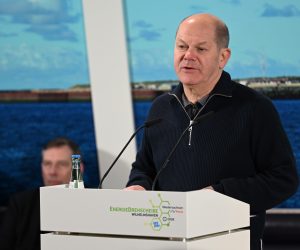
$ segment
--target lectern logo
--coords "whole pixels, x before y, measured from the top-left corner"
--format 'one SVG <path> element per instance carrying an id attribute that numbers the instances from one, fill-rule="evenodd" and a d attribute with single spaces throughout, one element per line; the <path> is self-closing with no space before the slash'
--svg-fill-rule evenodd
<path id="1" fill-rule="evenodd" d="M 157 218 L 153 218 L 150 223 L 144 223 L 147 225 L 151 224 L 150 225 L 154 231 L 159 231 L 164 227 L 168 227 L 172 224 L 170 223 L 175 221 L 174 214 L 183 214 L 183 207 L 173 206 L 172 206 L 170 202 L 162 199 L 161 194 L 157 194 L 159 199 L 157 203 L 153 202 L 153 200 L 149 200 L 150 204 L 151 204 L 153 209 L 157 209 L 159 213 L 158 214 Z"/>
<path id="2" fill-rule="evenodd" d="M 160 194 L 158 194 L 158 200 L 159 201 L 155 202 L 151 199 L 149 202 L 151 206 L 151 208 L 123 207 L 116 207 L 110 206 L 110 212 L 125 213 L 130 213 L 132 217 L 133 216 L 138 216 L 152 218 L 150 221 L 146 222 L 145 223 L 146 226 L 150 226 L 154 231 L 159 231 L 164 227 L 169 227 L 171 222 L 175 221 L 174 214 L 183 214 L 183 207 L 173 206 L 171 205 L 169 201 L 163 200 Z"/>

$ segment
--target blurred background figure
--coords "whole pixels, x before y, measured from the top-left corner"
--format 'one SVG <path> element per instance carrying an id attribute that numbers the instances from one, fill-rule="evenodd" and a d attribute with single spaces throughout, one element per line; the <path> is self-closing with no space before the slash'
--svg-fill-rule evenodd
<path id="1" fill-rule="evenodd" d="M 10 199 L 8 207 L 0 227 L 0 234 L 1 250 L 12 250 L 16 249 L 20 250 L 25 249 L 35 250 L 40 249 L 40 205 L 39 188 L 29 190 L 13 195 Z M 80 150 L 78 145 L 67 138 L 59 137 L 50 141 L 43 147 L 42 152 L 41 172 L 44 186 L 47 186 L 64 184 L 68 184 L 70 180 L 72 168 L 71 154 L 80 154 Z M 83 172 L 83 164 L 81 164 L 81 169 Z"/>
<path id="2" fill-rule="evenodd" d="M 48 142 L 44 147 L 42 151 L 42 162 L 41 166 L 43 183 L 46 186 L 66 184 L 70 181 L 70 179 L 72 168 L 71 154 L 80 154 L 79 147 L 72 141 L 66 138 L 57 138 Z M 83 168 L 83 165 L 80 167 Z"/>

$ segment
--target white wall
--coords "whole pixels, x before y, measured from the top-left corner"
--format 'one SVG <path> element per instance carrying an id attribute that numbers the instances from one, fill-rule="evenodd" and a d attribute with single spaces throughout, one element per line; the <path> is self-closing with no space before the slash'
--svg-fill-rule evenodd
<path id="1" fill-rule="evenodd" d="M 83 0 L 83 5 L 85 28 L 92 95 L 92 99 L 97 149 L 101 176 L 102 177 L 105 172 L 131 135 L 134 130 L 134 124 L 131 93 L 128 66 L 127 52 L 123 11 L 122 0 Z M 134 161 L 136 152 L 136 144 L 134 139 L 102 185 L 105 188 L 120 188 L 124 187 L 127 181 L 132 162 Z"/>

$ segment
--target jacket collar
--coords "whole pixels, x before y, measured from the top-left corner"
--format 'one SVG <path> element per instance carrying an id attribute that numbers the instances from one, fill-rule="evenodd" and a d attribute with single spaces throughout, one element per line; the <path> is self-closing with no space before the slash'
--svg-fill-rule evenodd
<path id="1" fill-rule="evenodd" d="M 232 96 L 232 87 L 230 74 L 225 71 L 223 71 L 219 80 L 209 95 L 209 96 L 214 95 L 218 95 L 230 97 Z M 178 86 L 171 92 L 171 94 L 175 94 L 178 98 L 180 100 L 182 100 L 183 86 L 181 82 L 180 82 Z"/>

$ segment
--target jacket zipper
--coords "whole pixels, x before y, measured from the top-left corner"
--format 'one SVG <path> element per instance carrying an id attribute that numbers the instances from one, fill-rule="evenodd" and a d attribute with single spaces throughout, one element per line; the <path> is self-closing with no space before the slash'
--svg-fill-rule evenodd
<path id="1" fill-rule="evenodd" d="M 189 131 L 189 140 L 188 145 L 191 146 L 192 130 L 192 126 L 190 126 Z M 191 125 L 193 121 L 191 120 L 190 119 L 190 124 L 188 125 Z"/>
<path id="2" fill-rule="evenodd" d="M 205 107 L 210 100 L 213 96 L 221 96 L 229 98 L 233 97 L 230 95 L 218 94 L 214 94 L 210 96 L 209 97 L 205 103 L 198 112 L 194 118 L 195 120 L 201 112 Z M 183 105 L 179 99 L 175 94 L 171 93 L 168 93 L 173 96 L 174 96 L 181 106 L 186 114 L 189 120 L 189 124 L 190 126 L 192 122 L 194 121 L 192 120 L 191 120 L 188 114 Z M 189 136 L 188 145 L 191 146 L 192 136 L 192 125 L 189 129 Z"/>

